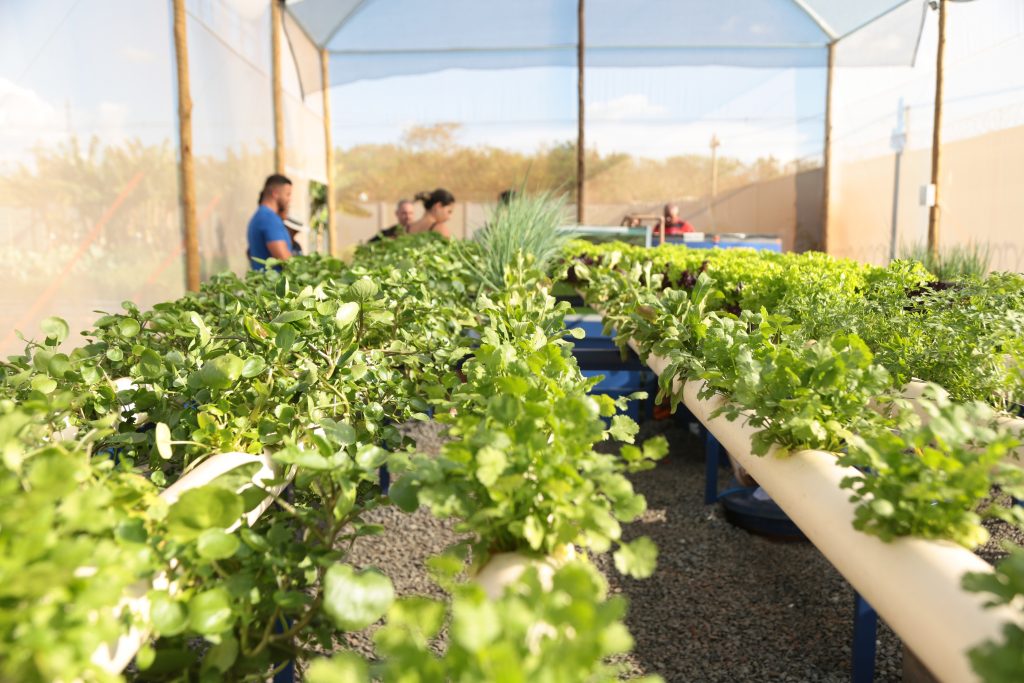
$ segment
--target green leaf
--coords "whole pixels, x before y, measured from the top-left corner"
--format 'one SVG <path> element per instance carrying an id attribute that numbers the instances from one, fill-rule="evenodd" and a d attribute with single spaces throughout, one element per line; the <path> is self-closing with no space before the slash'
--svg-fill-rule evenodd
<path id="1" fill-rule="evenodd" d="M 226 354 L 207 361 L 199 371 L 199 379 L 202 385 L 209 389 L 224 390 L 230 388 L 241 376 L 244 365 L 242 359 L 233 354 Z"/>
<path id="2" fill-rule="evenodd" d="M 132 318 L 121 318 L 118 322 L 118 329 L 122 337 L 129 338 L 138 335 L 141 330 L 141 326 L 138 321 Z"/>
<path id="3" fill-rule="evenodd" d="M 51 394 L 57 387 L 57 382 L 49 377 L 44 375 L 38 375 L 33 377 L 30 384 L 33 390 L 38 391 L 44 394 Z"/>
<path id="4" fill-rule="evenodd" d="M 140 372 L 145 379 L 152 380 L 160 378 L 164 373 L 163 359 L 157 352 L 151 349 L 145 349 L 140 356 L 139 368 Z"/>
<path id="5" fill-rule="evenodd" d="M 202 558 L 213 560 L 224 559 L 234 555 L 240 544 L 237 537 L 220 529 L 208 529 L 197 538 L 197 552 Z"/>
<path id="6" fill-rule="evenodd" d="M 357 318 L 360 308 L 359 304 L 355 302 L 347 302 L 340 305 L 335 315 L 336 326 L 343 331 L 351 327 Z"/>
<path id="7" fill-rule="evenodd" d="M 619 572 L 638 579 L 648 578 L 655 571 L 658 551 L 653 541 L 647 537 L 641 537 L 629 543 L 622 544 L 614 554 L 615 565 Z"/>
<path id="8" fill-rule="evenodd" d="M 427 638 L 432 638 L 437 635 L 443 625 L 446 612 L 445 605 L 439 601 L 420 596 L 412 596 L 398 599 L 392 606 L 388 613 L 387 622 L 389 626 L 402 626 Z"/>
<path id="9" fill-rule="evenodd" d="M 456 598 L 453 605 L 452 637 L 461 646 L 471 652 L 478 652 L 494 641 L 500 633 L 501 626 L 498 613 L 493 604 L 481 595 L 470 598 Z"/>
<path id="10" fill-rule="evenodd" d="M 287 311 L 280 314 L 271 321 L 273 323 L 292 323 L 309 317 L 309 312 L 302 310 L 294 310 L 292 311 Z"/>
<path id="11" fill-rule="evenodd" d="M 46 335 L 48 339 L 51 339 L 59 343 L 65 340 L 69 334 L 69 327 L 67 322 L 61 318 L 57 317 L 47 317 L 41 322 L 40 327 Z"/>
<path id="12" fill-rule="evenodd" d="M 358 573 L 349 565 L 335 564 L 328 569 L 323 580 L 324 610 L 338 628 L 348 631 L 359 631 L 374 623 L 384 615 L 394 600 L 394 590 L 390 579 L 372 568 Z"/>
<path id="13" fill-rule="evenodd" d="M 158 422 L 154 431 L 156 448 L 161 458 L 168 460 L 172 458 L 173 454 L 171 443 L 171 435 L 169 427 L 164 422 Z"/>
<path id="14" fill-rule="evenodd" d="M 295 328 L 285 323 L 278 332 L 275 338 L 275 346 L 284 354 L 290 350 L 296 340 L 297 334 Z"/>
<path id="15" fill-rule="evenodd" d="M 402 476 L 391 483 L 388 492 L 388 498 L 393 503 L 401 510 L 408 513 L 414 512 L 419 508 L 418 490 L 418 486 L 411 476 Z"/>
<path id="16" fill-rule="evenodd" d="M 167 520 L 168 535 L 175 539 L 187 542 L 196 539 L 201 533 L 210 528 L 223 529 L 231 526 L 238 520 L 243 511 L 243 502 L 241 496 L 229 490 L 211 485 L 187 491 L 169 508 Z"/>
<path id="17" fill-rule="evenodd" d="M 367 663 L 363 659 L 353 652 L 343 652 L 334 655 L 331 659 L 317 659 L 310 666 L 305 677 L 308 683 L 367 683 L 371 680 Z"/>
<path id="18" fill-rule="evenodd" d="M 124 355 L 121 349 L 117 347 L 111 347 L 106 350 L 105 354 L 108 359 L 114 362 L 118 362 L 123 361 Z"/>
<path id="19" fill-rule="evenodd" d="M 495 483 L 507 466 L 508 462 L 505 453 L 493 447 L 485 446 L 478 451 L 476 457 L 477 464 L 476 477 L 484 486 L 490 487 Z"/>
<path id="20" fill-rule="evenodd" d="M 203 660 L 202 665 L 203 670 L 213 670 L 222 673 L 227 672 L 234 664 L 238 656 L 239 650 L 238 642 L 233 635 L 228 634 L 221 636 L 219 643 L 210 648 L 206 653 Z"/>
<path id="21" fill-rule="evenodd" d="M 639 427 L 635 421 L 624 415 L 616 415 L 612 417 L 610 429 L 608 431 L 611 437 L 617 440 L 629 443 L 633 443 L 635 435 L 639 432 Z"/>
<path id="22" fill-rule="evenodd" d="M 257 376 L 263 373 L 267 367 L 266 362 L 262 357 L 256 356 L 251 356 L 244 361 L 241 373 L 242 377 L 249 379 Z"/>
<path id="23" fill-rule="evenodd" d="M 373 444 L 363 444 L 358 448 L 356 456 L 356 462 L 364 471 L 373 471 L 386 463 L 389 455 L 388 451 Z"/>
<path id="24" fill-rule="evenodd" d="M 223 588 L 215 588 L 195 595 L 189 602 L 188 608 L 189 614 L 189 625 L 191 629 L 202 635 L 210 635 L 222 633 L 230 629 L 234 621 L 234 616 L 232 611 L 230 594 Z"/>
<path id="25" fill-rule="evenodd" d="M 150 620 L 156 632 L 161 636 L 172 636 L 182 633 L 188 624 L 188 616 L 184 605 L 173 599 L 165 592 L 151 592 L 149 596 L 150 606 Z"/>

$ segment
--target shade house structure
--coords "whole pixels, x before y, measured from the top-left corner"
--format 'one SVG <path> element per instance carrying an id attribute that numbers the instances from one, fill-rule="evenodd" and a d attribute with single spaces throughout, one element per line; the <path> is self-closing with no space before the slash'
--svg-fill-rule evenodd
<path id="1" fill-rule="evenodd" d="M 830 106 L 836 63 L 853 68 L 911 64 L 918 56 L 920 36 L 929 8 L 920 0 L 867 0 L 858 3 L 841 0 L 652 0 L 629 2 L 610 0 L 525 0 L 516 3 L 462 0 L 289 0 L 286 5 L 291 34 L 302 36 L 321 48 L 326 63 L 322 72 L 312 51 L 306 61 L 304 87 L 317 89 L 325 76 L 331 86 L 344 86 L 368 80 L 431 74 L 447 70 L 506 70 L 554 67 L 576 69 L 576 154 L 575 193 L 578 221 L 585 222 L 588 133 L 586 109 L 587 74 L 596 70 L 665 68 L 675 74 L 693 74 L 697 88 L 714 68 L 716 74 L 801 71 L 797 87 L 811 92 L 826 115 L 808 124 L 816 130 L 816 156 L 823 171 L 817 201 L 818 238 L 805 240 L 804 247 L 828 248 L 827 231 L 831 115 Z M 737 84 L 730 97 L 743 97 L 744 85 Z M 666 86 L 684 88 L 687 84 L 676 82 Z"/>

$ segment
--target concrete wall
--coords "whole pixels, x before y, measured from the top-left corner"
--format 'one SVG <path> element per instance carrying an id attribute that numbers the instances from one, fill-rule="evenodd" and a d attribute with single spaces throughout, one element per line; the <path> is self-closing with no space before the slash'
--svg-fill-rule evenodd
<path id="1" fill-rule="evenodd" d="M 988 244 L 992 255 L 991 269 L 1024 272 L 1024 228 L 1020 225 L 1024 210 L 1024 127 L 1015 127 L 945 144 L 943 148 L 943 171 L 940 180 L 940 245 L 966 244 L 971 242 Z M 901 161 L 898 193 L 894 193 L 895 154 L 838 164 L 833 169 L 828 242 L 830 253 L 873 263 L 884 263 L 888 258 L 893 240 L 893 212 L 896 208 L 896 245 L 923 242 L 927 238 L 928 209 L 920 203 L 920 189 L 930 181 L 930 149 L 906 150 Z"/>

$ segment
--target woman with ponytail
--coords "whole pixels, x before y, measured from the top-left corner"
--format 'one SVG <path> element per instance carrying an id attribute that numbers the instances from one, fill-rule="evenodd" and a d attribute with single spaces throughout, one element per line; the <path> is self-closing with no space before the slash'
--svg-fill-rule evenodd
<path id="1" fill-rule="evenodd" d="M 455 199 L 451 193 L 444 189 L 439 188 L 431 192 L 422 192 L 415 195 L 415 199 L 423 203 L 425 211 L 423 216 L 409 225 L 407 230 L 411 234 L 422 232 L 435 232 L 446 238 L 450 238 L 450 232 L 447 225 L 452 213 Z"/>

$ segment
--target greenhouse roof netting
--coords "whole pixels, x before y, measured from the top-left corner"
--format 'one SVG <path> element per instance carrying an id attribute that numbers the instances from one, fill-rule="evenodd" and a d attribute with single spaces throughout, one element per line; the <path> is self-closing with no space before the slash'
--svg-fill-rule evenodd
<path id="1" fill-rule="evenodd" d="M 828 45 L 856 32 L 882 17 L 901 16 L 882 40 L 870 41 L 857 54 L 858 65 L 906 64 L 913 61 L 925 6 L 924 0 L 639 0 L 585 0 L 585 38 L 587 67 L 671 66 L 710 65 L 777 68 L 826 66 Z M 519 0 L 515 2 L 472 0 L 288 0 L 286 8 L 312 41 L 330 52 L 332 86 L 360 80 L 440 71 L 452 68 L 493 69 L 576 65 L 578 0 Z"/>

